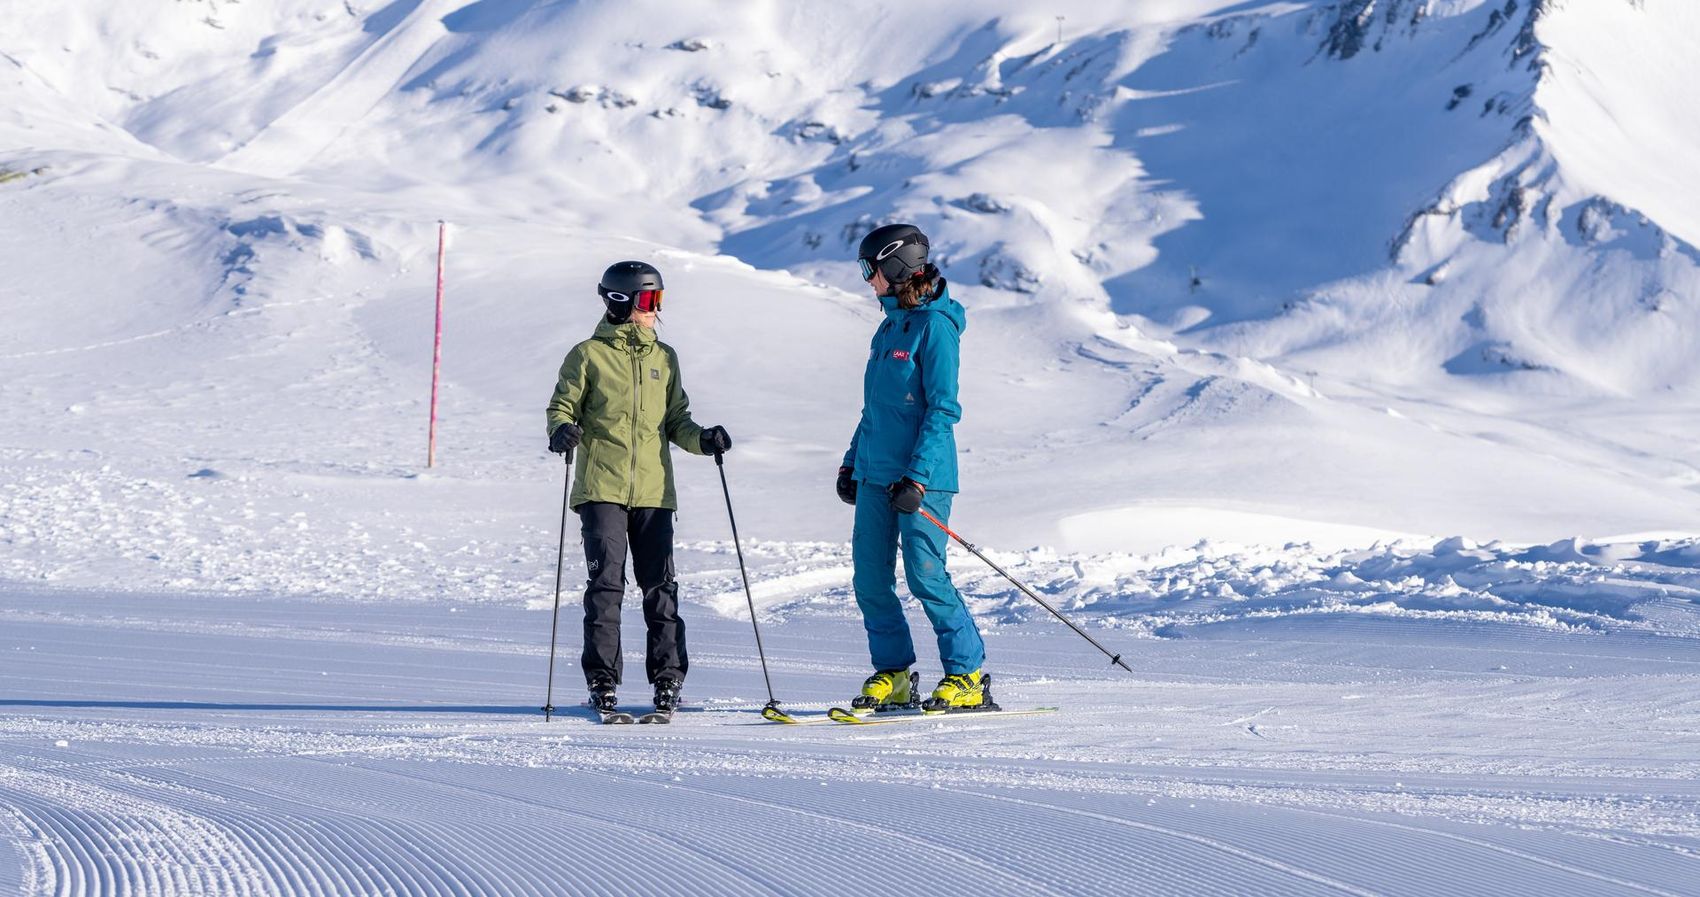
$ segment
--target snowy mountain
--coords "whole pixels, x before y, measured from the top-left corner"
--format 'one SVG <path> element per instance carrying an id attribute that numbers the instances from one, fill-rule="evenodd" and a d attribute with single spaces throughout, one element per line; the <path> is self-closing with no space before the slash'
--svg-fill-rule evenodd
<path id="1" fill-rule="evenodd" d="M 1695 11 L 1676 0 L 1217 2 L 1069 6 L 1042 16 L 1014 3 L 948 8 L 474 2 L 208 2 L 162 6 L 9 4 L 0 60 L 13 101 L 0 111 L 7 257 L 33 260 L 3 287 L 15 323 L 2 339 L 8 401 L 32 434 L 18 450 L 97 451 L 115 478 L 250 459 L 257 433 L 286 429 L 265 462 L 396 472 L 416 464 L 434 220 L 454 222 L 448 331 L 447 476 L 529 477 L 541 375 L 595 309 L 585 285 L 615 255 L 656 258 L 680 285 L 668 336 L 687 356 L 698 406 L 742 433 L 771 490 L 749 498 L 758 533 L 836 539 L 841 527 L 823 490 L 853 408 L 860 340 L 872 313 L 847 257 L 866 228 L 903 217 L 922 224 L 970 308 L 966 511 L 1000 544 L 1148 550 L 1203 537 L 1355 545 L 1399 534 L 1521 540 L 1695 529 L 1700 468 L 1687 425 L 1695 406 L 1696 185 L 1685 169 L 1700 123 L 1677 87 L 1694 75 Z M 120 448 L 91 422 L 142 410 L 148 422 Z M 717 484 L 698 476 L 684 488 L 706 502 Z M 758 333 L 761 353 L 727 353 Z"/>

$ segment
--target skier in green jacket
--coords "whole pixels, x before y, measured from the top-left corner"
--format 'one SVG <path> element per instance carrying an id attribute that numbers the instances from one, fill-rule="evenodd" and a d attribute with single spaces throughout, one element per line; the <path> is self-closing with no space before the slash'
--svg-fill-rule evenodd
<path id="1" fill-rule="evenodd" d="M 547 412 L 551 452 L 577 451 L 570 505 L 580 515 L 587 568 L 582 664 L 593 706 L 605 712 L 616 709 L 616 690 L 622 679 L 619 618 L 628 545 L 640 590 L 647 629 L 647 674 L 657 711 L 670 714 L 677 706 L 688 666 L 684 623 L 679 616 L 672 554 L 673 516 L 677 503 L 669 442 L 697 455 L 727 453 L 733 443 L 723 427 L 701 428 L 692 420 L 675 350 L 657 339 L 655 329 L 664 288 L 660 272 L 645 262 L 623 261 L 608 267 L 597 287 L 607 309 L 592 338 L 579 343 L 566 355 Z"/>

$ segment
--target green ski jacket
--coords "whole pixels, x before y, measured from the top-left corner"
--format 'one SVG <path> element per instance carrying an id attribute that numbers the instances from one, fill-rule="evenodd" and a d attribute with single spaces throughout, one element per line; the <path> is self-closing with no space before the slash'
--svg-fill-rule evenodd
<path id="1" fill-rule="evenodd" d="M 586 502 L 609 502 L 629 507 L 657 507 L 677 511 L 675 482 L 668 441 L 694 454 L 703 454 L 700 443 L 701 427 L 690 418 L 688 397 L 681 384 L 677 354 L 649 329 L 635 323 L 617 325 L 602 321 L 591 338 L 573 347 L 562 364 L 554 393 L 546 408 L 549 433 L 562 424 L 575 423 L 584 430 L 576 452 L 574 482 L 569 502 L 574 509 Z"/>

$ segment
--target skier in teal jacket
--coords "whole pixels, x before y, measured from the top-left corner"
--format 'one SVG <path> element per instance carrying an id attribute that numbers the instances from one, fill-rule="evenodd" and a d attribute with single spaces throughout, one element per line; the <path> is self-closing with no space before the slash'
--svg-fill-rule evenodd
<path id="1" fill-rule="evenodd" d="M 853 539 L 854 589 L 868 635 L 874 672 L 851 705 L 858 714 L 918 703 L 931 713 L 986 708 L 983 671 L 984 643 L 972 617 L 945 569 L 947 534 L 916 511 L 923 510 L 946 524 L 958 482 L 954 426 L 962 418 L 958 396 L 959 341 L 966 324 L 964 307 L 950 297 L 945 279 L 927 259 L 929 241 L 917 227 L 899 224 L 877 228 L 862 240 L 858 255 L 861 270 L 886 312 L 874 336 L 865 376 L 862 414 L 838 474 L 837 495 L 856 509 Z M 935 632 L 945 676 L 924 703 L 916 693 L 915 648 L 896 591 L 895 558 L 901 545 L 909 590 L 921 602 Z"/>

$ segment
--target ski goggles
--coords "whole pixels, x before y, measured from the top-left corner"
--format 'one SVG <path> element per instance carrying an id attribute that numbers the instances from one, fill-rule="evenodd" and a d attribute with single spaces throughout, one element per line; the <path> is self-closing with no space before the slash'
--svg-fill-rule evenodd
<path id="1" fill-rule="evenodd" d="M 605 291 L 604 296 L 613 301 L 623 303 L 632 303 L 635 310 L 647 312 L 657 312 L 661 310 L 664 290 L 659 289 L 637 291 L 633 294 L 628 294 L 616 291 Z"/>
<path id="2" fill-rule="evenodd" d="M 866 281 L 871 281 L 875 274 L 876 270 L 872 262 L 866 258 L 858 258 L 858 262 L 862 278 Z"/>

